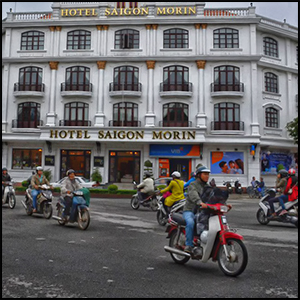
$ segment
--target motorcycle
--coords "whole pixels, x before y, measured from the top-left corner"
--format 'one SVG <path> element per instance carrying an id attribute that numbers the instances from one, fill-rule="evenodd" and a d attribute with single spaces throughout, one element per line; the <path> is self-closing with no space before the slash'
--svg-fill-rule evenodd
<path id="1" fill-rule="evenodd" d="M 236 194 L 242 194 L 243 190 L 242 192 L 242 187 L 240 183 L 239 179 L 237 179 L 234 184 L 235 186 L 235 190 Z"/>
<path id="2" fill-rule="evenodd" d="M 186 202 L 186 199 L 183 199 L 175 202 L 171 207 L 171 209 L 169 213 L 167 213 L 162 201 L 163 200 L 163 196 L 158 199 L 158 203 L 157 220 L 159 225 L 164 226 L 167 224 L 169 216 L 169 214 L 171 214 L 175 212 L 181 212 Z"/>
<path id="3" fill-rule="evenodd" d="M 208 224 L 208 230 L 203 231 L 199 240 L 199 234 L 197 236 L 196 223 L 194 229 L 194 247 L 191 253 L 184 252 L 185 244 L 185 229 L 186 223 L 182 214 L 174 213 L 169 217 L 169 225 L 165 231 L 168 232 L 169 246 L 165 246 L 164 250 L 169 253 L 174 261 L 179 264 L 185 264 L 191 259 L 201 261 L 205 263 L 211 258 L 213 262 L 217 261 L 221 270 L 225 275 L 234 277 L 240 275 L 246 268 L 248 261 L 248 255 L 247 250 L 243 242 L 243 237 L 230 229 L 225 214 L 230 209 L 225 205 L 216 204 L 214 205 L 210 205 L 212 215 L 210 216 Z"/>
<path id="4" fill-rule="evenodd" d="M 211 178 L 213 179 L 209 182 L 210 186 L 214 188 L 217 187 L 216 183 L 214 178 Z"/>
<path id="5" fill-rule="evenodd" d="M 228 192 L 230 195 L 233 191 L 232 184 L 232 180 L 228 181 L 230 180 L 226 181 L 223 181 L 223 185 L 226 186 Z"/>
<path id="6" fill-rule="evenodd" d="M 289 201 L 285 203 L 285 207 L 288 213 L 280 216 L 278 215 L 276 217 L 270 218 L 270 206 L 268 200 L 275 197 L 276 195 L 276 190 L 274 189 L 270 189 L 266 191 L 266 196 L 262 197 L 259 203 L 259 208 L 256 215 L 258 222 L 263 225 L 267 225 L 270 221 L 275 221 L 285 223 L 290 223 L 294 225 L 298 228 L 298 199 L 297 199 L 293 201 Z M 275 211 L 277 214 L 282 210 L 282 207 L 278 204 L 280 203 L 274 203 Z"/>
<path id="7" fill-rule="evenodd" d="M 13 181 L 9 181 L 11 182 L 5 182 L 3 185 L 5 186 L 4 191 L 4 193 L 2 197 L 2 205 L 4 204 L 8 204 L 9 208 L 13 209 L 14 208 L 16 204 L 16 200 L 15 191 L 13 187 Z"/>
<path id="8" fill-rule="evenodd" d="M 140 205 L 144 206 L 145 207 L 150 207 L 153 211 L 157 211 L 158 209 L 158 200 L 156 194 L 157 193 L 154 193 L 146 198 L 147 199 L 141 199 L 139 192 L 138 192 L 132 196 L 131 201 L 131 207 L 135 210 L 139 209 Z M 135 181 L 133 182 L 136 187 L 137 183 Z"/>
<path id="9" fill-rule="evenodd" d="M 63 217 L 63 213 L 65 209 L 65 206 L 63 197 L 60 197 L 56 206 L 57 212 L 57 216 L 52 216 L 52 218 L 58 221 L 59 225 L 63 226 L 69 223 L 73 223 L 77 222 L 80 229 L 85 230 L 87 229 L 90 223 L 90 215 L 88 206 L 86 201 L 84 197 L 83 196 L 83 192 L 81 191 L 75 191 L 71 193 L 73 197 L 72 201 L 72 205 L 70 211 L 70 215 Z"/>
<path id="10" fill-rule="evenodd" d="M 38 189 L 42 191 L 41 192 L 37 197 L 37 213 L 39 214 L 43 214 L 43 215 L 46 219 L 50 219 L 53 211 L 52 206 L 53 195 L 50 186 L 43 184 L 43 185 L 38 187 Z M 29 187 L 26 191 L 25 196 L 25 201 L 21 200 L 21 202 L 25 209 L 28 216 L 31 216 L 33 213 L 33 199 L 31 193 L 32 190 Z"/>

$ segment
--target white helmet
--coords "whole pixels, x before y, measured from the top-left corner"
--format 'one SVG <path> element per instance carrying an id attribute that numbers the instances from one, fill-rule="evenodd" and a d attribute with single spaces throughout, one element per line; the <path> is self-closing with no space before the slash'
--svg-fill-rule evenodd
<path id="1" fill-rule="evenodd" d="M 174 172 L 170 175 L 173 177 L 180 178 L 181 176 L 181 174 L 177 171 Z"/>
<path id="2" fill-rule="evenodd" d="M 36 171 L 43 171 L 43 167 L 39 166 L 37 168 L 36 166 Z"/>

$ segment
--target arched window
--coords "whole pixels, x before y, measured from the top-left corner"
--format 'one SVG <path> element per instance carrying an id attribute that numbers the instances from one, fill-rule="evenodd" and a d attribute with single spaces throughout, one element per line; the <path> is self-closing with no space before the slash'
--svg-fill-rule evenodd
<path id="1" fill-rule="evenodd" d="M 227 28 L 224 28 L 220 29 L 214 30 L 214 48 L 239 48 L 239 31 L 234 29 Z"/>
<path id="2" fill-rule="evenodd" d="M 267 92 L 278 93 L 278 76 L 273 73 L 269 72 L 265 73 L 265 91 Z"/>
<path id="3" fill-rule="evenodd" d="M 279 113 L 277 109 L 270 107 L 268 108 L 266 108 L 265 116 L 266 120 L 266 127 L 275 128 L 279 128 Z"/>
<path id="4" fill-rule="evenodd" d="M 175 28 L 173 29 L 165 30 L 164 33 L 164 48 L 188 48 L 189 46 L 189 34 L 188 30 L 178 29 L 179 28 Z"/>
<path id="5" fill-rule="evenodd" d="M 240 76 L 240 70 L 238 67 L 230 66 L 219 66 L 221 67 L 216 67 L 214 70 L 214 92 L 225 91 L 241 91 Z"/>
<path id="6" fill-rule="evenodd" d="M 18 105 L 18 111 L 17 128 L 36 128 L 41 125 L 40 118 L 40 104 L 33 102 L 26 102 Z"/>
<path id="7" fill-rule="evenodd" d="M 65 109 L 64 116 L 65 114 L 64 121 L 64 126 L 89 126 L 91 125 L 89 119 L 88 121 L 89 115 L 89 105 L 85 103 L 77 102 L 72 102 L 74 103 L 69 103 L 65 105 Z"/>
<path id="8" fill-rule="evenodd" d="M 74 31 L 68 32 L 67 37 L 67 49 L 75 50 L 82 49 L 91 49 L 91 32 L 84 30 L 76 30 Z"/>
<path id="9" fill-rule="evenodd" d="M 232 103 L 221 103 L 214 105 L 214 123 L 213 130 L 244 130 L 243 125 L 244 124 L 240 122 L 240 105 Z"/>
<path id="10" fill-rule="evenodd" d="M 88 92 L 92 91 L 92 87 L 90 83 L 90 69 L 86 67 L 78 66 L 74 67 L 71 67 L 66 69 L 66 78 L 65 85 L 62 89 L 62 90 L 69 91 L 88 91 Z"/>
<path id="11" fill-rule="evenodd" d="M 42 68 L 36 67 L 24 67 L 19 70 L 19 87 L 18 91 L 39 91 L 39 92 L 43 91 L 42 76 L 43 72 Z"/>
<path id="12" fill-rule="evenodd" d="M 189 109 L 188 105 L 180 103 L 170 103 L 163 106 L 163 127 L 189 127 Z"/>
<path id="13" fill-rule="evenodd" d="M 162 86 L 161 91 L 191 91 L 191 85 L 189 82 L 189 68 L 182 66 L 170 66 L 164 68 L 163 77 L 163 82 Z"/>
<path id="14" fill-rule="evenodd" d="M 39 31 L 29 31 L 21 34 L 21 50 L 44 50 L 44 33 Z"/>
<path id="15" fill-rule="evenodd" d="M 140 91 L 139 76 L 139 70 L 137 67 L 127 66 L 122 66 L 114 69 L 114 74 L 113 91 L 124 91 L 122 90 L 129 91 Z"/>
<path id="16" fill-rule="evenodd" d="M 139 31 L 135 30 L 128 29 L 124 29 L 122 30 L 116 31 L 115 36 L 115 49 L 139 49 Z"/>
<path id="17" fill-rule="evenodd" d="M 264 53 L 265 55 L 274 57 L 278 57 L 278 45 L 277 41 L 272 38 L 268 37 L 266 37 L 263 39 Z"/>
<path id="18" fill-rule="evenodd" d="M 121 102 L 123 103 L 114 104 L 113 109 L 113 126 L 126 127 L 138 127 L 138 105 L 133 103 L 131 103 L 125 102 L 127 103 Z"/>

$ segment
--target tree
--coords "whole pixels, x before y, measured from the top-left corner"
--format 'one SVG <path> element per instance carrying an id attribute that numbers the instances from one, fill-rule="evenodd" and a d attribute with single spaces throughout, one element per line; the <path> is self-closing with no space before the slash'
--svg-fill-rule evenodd
<path id="1" fill-rule="evenodd" d="M 298 117 L 296 117 L 293 121 L 289 122 L 286 127 L 289 134 L 294 140 L 294 143 L 298 145 Z"/>

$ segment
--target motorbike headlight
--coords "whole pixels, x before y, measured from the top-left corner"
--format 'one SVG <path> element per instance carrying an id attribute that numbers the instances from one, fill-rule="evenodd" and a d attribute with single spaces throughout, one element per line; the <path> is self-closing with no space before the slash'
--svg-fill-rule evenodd
<path id="1" fill-rule="evenodd" d="M 226 206 L 221 206 L 220 209 L 221 212 L 228 212 L 229 208 Z"/>

